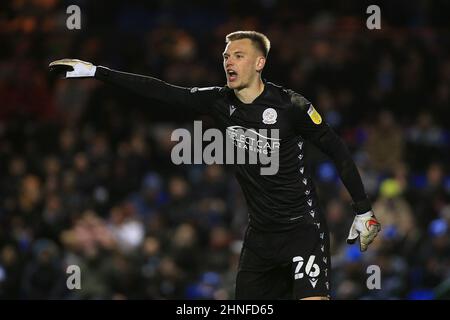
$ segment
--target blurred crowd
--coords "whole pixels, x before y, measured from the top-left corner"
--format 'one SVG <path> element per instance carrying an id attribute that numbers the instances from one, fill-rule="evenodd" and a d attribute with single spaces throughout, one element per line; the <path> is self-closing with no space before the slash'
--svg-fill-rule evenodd
<path id="1" fill-rule="evenodd" d="M 349 195 L 340 181 L 333 164 L 310 144 L 308 162 L 313 170 L 316 186 L 331 230 L 332 258 L 332 297 L 338 299 L 450 299 L 450 30 L 442 27 L 449 4 L 442 1 L 409 1 L 406 13 L 392 4 L 382 7 L 382 30 L 365 29 L 366 13 L 361 1 L 326 4 L 322 1 L 298 2 L 270 0 L 251 1 L 245 5 L 236 2 L 217 1 L 214 6 L 203 1 L 176 5 L 168 0 L 144 4 L 94 1 L 14 0 L 0 3 L 0 227 L 0 299 L 233 299 L 237 265 L 247 221 L 246 205 L 231 168 L 217 165 L 173 165 L 170 159 L 172 130 L 181 127 L 191 127 L 196 116 L 180 107 L 143 99 L 93 80 L 62 81 L 48 75 L 47 64 L 56 58 L 73 57 L 121 70 L 156 76 L 170 83 L 188 86 L 223 85 L 225 80 L 220 62 L 226 33 L 241 29 L 266 32 L 273 45 L 263 77 L 298 92 L 310 99 L 351 150 L 383 230 L 367 252 L 361 255 L 358 247 L 344 243 L 353 218 Z M 78 3 L 82 13 L 81 30 L 66 29 L 66 7 Z M 81 271 L 81 290 L 67 290 L 67 266 L 78 265 Z M 369 290 L 366 284 L 369 265 L 379 265 L 381 272 L 381 290 Z M 210 119 L 202 118 L 210 126 Z"/>

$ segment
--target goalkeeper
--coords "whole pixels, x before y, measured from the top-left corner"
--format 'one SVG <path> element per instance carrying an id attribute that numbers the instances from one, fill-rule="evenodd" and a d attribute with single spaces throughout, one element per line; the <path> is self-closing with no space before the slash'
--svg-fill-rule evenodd
<path id="1" fill-rule="evenodd" d="M 65 59 L 50 63 L 51 70 L 64 72 L 66 78 L 81 78 L 92 77 L 119 87 L 128 89 L 142 96 L 185 107 L 193 112 L 211 115 L 220 129 L 233 128 L 279 130 L 279 169 L 274 175 L 260 175 L 260 165 L 236 164 L 236 176 L 245 196 L 248 208 L 249 224 L 245 235 L 236 282 L 236 299 L 330 299 L 330 269 L 329 236 L 323 211 L 320 207 L 309 169 L 305 165 L 305 139 L 315 145 L 332 159 L 344 184 L 353 199 L 352 206 L 355 215 L 347 240 L 349 244 L 359 241 L 360 251 L 365 251 L 381 229 L 373 213 L 358 171 L 347 148 L 336 134 L 322 119 L 320 114 L 306 98 L 292 90 L 288 90 L 263 80 L 261 74 L 266 63 L 271 43 L 265 35 L 252 31 L 237 31 L 226 36 L 226 47 L 223 53 L 223 65 L 227 81 L 225 87 L 188 88 L 171 85 L 155 78 L 117 71 L 79 60 Z"/>

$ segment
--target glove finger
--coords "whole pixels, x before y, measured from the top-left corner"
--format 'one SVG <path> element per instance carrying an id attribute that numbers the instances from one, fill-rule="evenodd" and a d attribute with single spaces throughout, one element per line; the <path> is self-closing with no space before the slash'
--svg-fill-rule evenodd
<path id="1" fill-rule="evenodd" d="M 50 67 L 61 65 L 63 65 L 67 64 L 63 61 L 66 59 L 60 59 L 62 60 L 57 60 L 53 61 L 49 64 L 49 68 Z"/>
<path id="2" fill-rule="evenodd" d="M 362 242 L 360 242 L 360 251 L 363 252 L 367 250 L 368 245 Z"/>
<path id="3" fill-rule="evenodd" d="M 347 243 L 349 244 L 353 244 L 356 240 L 359 234 L 355 226 L 355 222 L 353 222 L 349 231 L 349 233 L 347 239 Z"/>
<path id="4" fill-rule="evenodd" d="M 360 245 L 361 251 L 366 251 L 368 246 L 371 244 L 377 235 L 378 233 L 378 228 L 371 228 L 371 230 L 363 235 L 362 233 L 360 236 Z"/>
<path id="5" fill-rule="evenodd" d="M 49 68 L 50 72 L 51 73 L 58 76 L 61 75 L 64 77 L 67 77 L 69 72 L 73 71 L 74 70 L 73 67 L 66 65 L 54 65 Z"/>
<path id="6" fill-rule="evenodd" d="M 63 64 L 66 65 L 70 65 L 72 66 L 78 63 L 89 64 L 91 63 L 77 59 L 63 58 L 65 59 L 62 59 L 56 60 L 50 63 L 49 66 L 55 65 L 59 65 Z"/>
<path id="7" fill-rule="evenodd" d="M 355 233 L 350 234 L 347 239 L 346 242 L 349 244 L 354 244 L 358 238 L 359 235 L 356 231 Z"/>
<path id="8" fill-rule="evenodd" d="M 74 69 L 74 67 L 70 65 L 64 64 L 57 64 L 55 65 L 49 66 L 50 71 L 59 71 L 63 70 L 68 71 L 73 71 Z"/>
<path id="9" fill-rule="evenodd" d="M 77 62 L 77 60 L 73 59 L 59 59 L 61 60 L 56 60 L 50 63 L 49 66 L 49 67 L 62 65 L 71 66 L 75 65 Z"/>
<path id="10" fill-rule="evenodd" d="M 362 234 L 366 235 L 374 233 L 378 233 L 378 232 L 380 229 L 380 224 L 373 224 L 363 230 L 361 233 Z"/>
<path id="11" fill-rule="evenodd" d="M 363 246 L 367 248 L 372 242 L 373 241 L 373 237 L 372 236 L 362 237 L 361 235 L 360 239 L 360 243 L 362 247 Z"/>
<path id="12" fill-rule="evenodd" d="M 369 230 L 368 235 L 367 235 L 370 242 L 372 242 L 374 239 L 378 234 L 380 230 L 380 225 L 372 225 Z"/>

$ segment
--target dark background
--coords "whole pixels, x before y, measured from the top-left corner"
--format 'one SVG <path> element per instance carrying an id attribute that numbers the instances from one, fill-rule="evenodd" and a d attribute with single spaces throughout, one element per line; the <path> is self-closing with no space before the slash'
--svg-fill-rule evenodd
<path id="1" fill-rule="evenodd" d="M 357 247 L 344 244 L 352 219 L 349 197 L 329 160 L 312 147 L 309 160 L 332 233 L 333 299 L 440 299 L 450 297 L 449 193 L 450 57 L 449 1 L 245 1 L 153 1 L 149 2 L 20 0 L 0 3 L 0 298 L 13 299 L 233 299 L 235 273 L 247 217 L 244 199 L 231 170 L 222 166 L 172 165 L 170 133 L 177 127 L 191 127 L 196 116 L 181 108 L 143 99 L 93 80 L 60 80 L 48 74 L 47 63 L 60 58 L 77 58 L 116 69 L 159 77 L 170 83 L 186 86 L 225 85 L 221 57 L 225 34 L 237 30 L 256 30 L 267 34 L 273 44 L 263 78 L 304 94 L 350 147 L 383 230 L 366 254 L 361 255 Z M 82 271 L 82 289 L 70 291 L 66 289 L 66 266 L 78 264 Z M 66 7 L 76 3 L 82 11 L 81 31 L 66 29 Z M 381 290 L 366 289 L 366 266 L 374 264 L 381 266 Z M 381 9 L 381 30 L 366 29 L 366 7 L 377 3 Z"/>

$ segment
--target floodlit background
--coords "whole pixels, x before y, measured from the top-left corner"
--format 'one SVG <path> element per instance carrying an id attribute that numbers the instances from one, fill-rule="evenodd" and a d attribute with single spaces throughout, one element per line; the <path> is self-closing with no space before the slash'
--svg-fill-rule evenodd
<path id="1" fill-rule="evenodd" d="M 175 128 L 192 126 L 195 115 L 181 107 L 143 99 L 94 80 L 58 80 L 48 74 L 47 63 L 58 58 L 77 58 L 121 70 L 155 76 L 177 85 L 192 86 L 225 85 L 221 61 L 225 34 L 242 29 L 266 32 L 273 44 L 263 77 L 305 95 L 319 109 L 328 123 L 339 133 L 352 152 L 383 229 L 367 253 L 361 255 L 357 247 L 344 244 L 352 219 L 350 200 L 329 160 L 310 146 L 309 161 L 332 234 L 332 296 L 337 299 L 427 299 L 450 298 L 450 174 L 450 30 L 448 26 L 450 7 L 449 1 L 281 1 L 277 0 L 229 1 L 151 1 L 140 4 L 134 1 L 101 1 L 15 0 L 0 3 L 0 298 L 15 299 L 51 298 L 69 299 L 232 299 L 237 265 L 247 218 L 246 204 L 231 169 L 223 166 L 188 165 L 174 166 L 170 159 L 170 134 Z M 66 29 L 66 7 L 76 3 L 82 12 L 81 30 Z M 367 5 L 378 3 L 381 9 L 381 30 L 366 29 Z M 381 267 L 381 290 L 366 289 L 366 267 L 375 264 Z M 66 289 L 66 266 L 80 266 L 82 290 Z M 205 127 L 212 123 L 203 117 Z"/>

